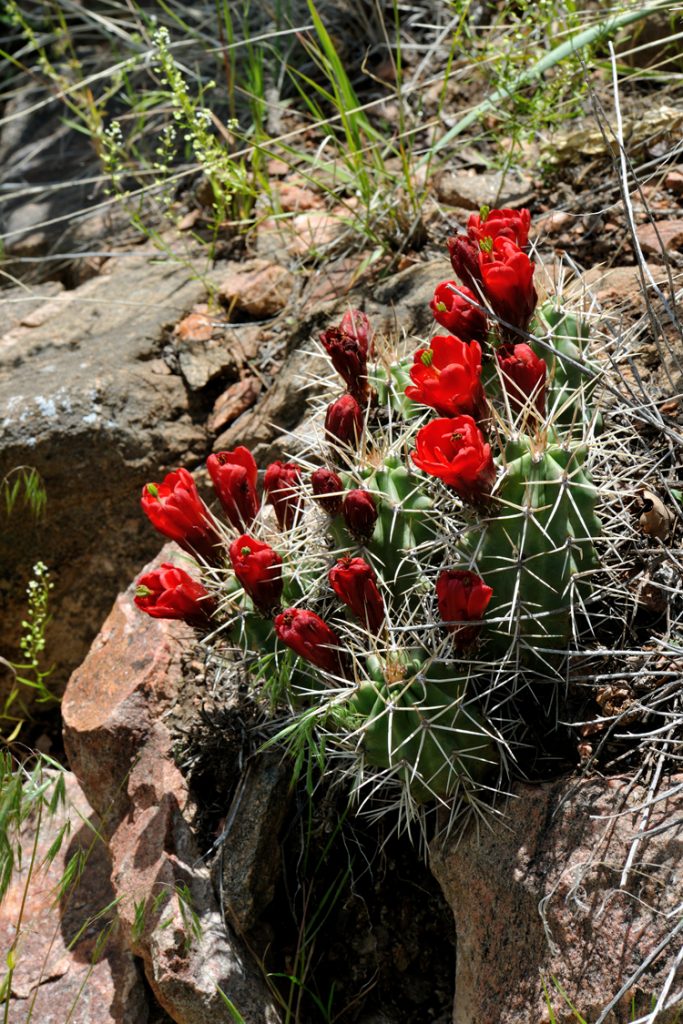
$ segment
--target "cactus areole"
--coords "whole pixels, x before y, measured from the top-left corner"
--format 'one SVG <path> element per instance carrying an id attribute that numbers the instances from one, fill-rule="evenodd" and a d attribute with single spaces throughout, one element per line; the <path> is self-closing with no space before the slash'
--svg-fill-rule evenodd
<path id="1" fill-rule="evenodd" d="M 253 671 L 255 694 L 266 681 L 279 698 L 278 718 L 288 717 L 287 736 L 316 727 L 324 737 L 326 753 L 346 769 L 364 806 L 394 798 L 409 816 L 431 802 L 452 808 L 484 804 L 501 787 L 518 752 L 544 730 L 560 704 L 569 653 L 579 642 L 576 622 L 589 614 L 595 576 L 600 573 L 598 491 L 592 475 L 600 419 L 592 404 L 599 374 L 585 356 L 586 326 L 562 309 L 536 310 L 535 263 L 528 257 L 529 212 L 481 209 L 463 234 L 449 240 L 450 258 L 459 280 L 435 282 L 434 318 L 452 332 L 426 339 L 416 351 L 397 354 L 357 309 L 320 334 L 321 347 L 339 374 L 337 387 L 310 419 L 304 459 L 265 466 L 260 489 L 254 461 L 244 447 L 210 457 L 209 469 L 223 518 L 204 505 L 185 469 L 143 492 L 143 508 L 155 527 L 198 558 L 202 601 L 187 604 L 187 620 L 205 632 L 208 648 L 241 650 Z M 164 604 L 139 599 L 140 610 L 159 615 Z M 186 606 L 175 600 L 168 612 L 177 617 Z"/>

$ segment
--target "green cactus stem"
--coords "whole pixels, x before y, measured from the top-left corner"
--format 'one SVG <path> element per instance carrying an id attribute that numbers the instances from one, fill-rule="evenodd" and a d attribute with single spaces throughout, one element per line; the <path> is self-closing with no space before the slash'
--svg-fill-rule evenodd
<path id="1" fill-rule="evenodd" d="M 499 654 L 520 644 L 522 663 L 546 670 L 557 659 L 545 652 L 566 646 L 571 632 L 571 612 L 577 595 L 589 596 L 590 574 L 599 564 L 593 541 L 600 535 L 600 524 L 594 512 L 598 493 L 585 468 L 586 448 L 579 445 L 565 446 L 552 439 L 539 451 L 531 439 L 523 436 L 508 444 L 504 453 L 505 473 L 495 498 L 495 513 L 466 534 L 460 548 L 494 592 L 486 618 L 502 620 L 487 627 L 491 649 Z"/>
<path id="2" fill-rule="evenodd" d="M 589 325 L 582 319 L 566 312 L 556 304 L 548 303 L 543 306 L 530 326 L 530 331 L 538 336 L 546 344 L 532 343 L 532 348 L 548 364 L 549 389 L 548 406 L 553 409 L 554 424 L 566 426 L 576 422 L 586 426 L 593 420 L 597 420 L 598 414 L 590 401 L 601 374 L 599 365 L 587 359 L 585 354 L 589 337 Z"/>
<path id="3" fill-rule="evenodd" d="M 378 507 L 378 518 L 372 535 L 365 546 L 365 552 L 375 570 L 389 588 L 395 601 L 403 598 L 421 584 L 423 577 L 415 552 L 422 546 L 434 541 L 435 531 L 429 514 L 433 506 L 432 499 L 424 492 L 424 482 L 420 476 L 411 471 L 398 456 L 389 455 L 379 468 L 366 468 L 361 474 L 363 485 L 372 495 Z M 355 542 L 346 529 L 342 520 L 338 517 L 330 527 L 336 543 L 343 548 L 355 547 Z"/>
<path id="4" fill-rule="evenodd" d="M 407 786 L 414 800 L 420 804 L 438 798 L 445 800 L 457 794 L 465 798 L 469 788 L 482 786 L 498 773 L 500 762 L 499 753 L 483 717 L 465 698 L 468 678 L 457 672 L 451 664 L 434 660 L 420 664 L 422 653 L 416 650 L 383 659 L 373 656 L 367 659 L 369 681 L 362 685 L 354 696 L 352 704 L 362 723 L 363 749 L 367 764 L 393 773 Z"/>

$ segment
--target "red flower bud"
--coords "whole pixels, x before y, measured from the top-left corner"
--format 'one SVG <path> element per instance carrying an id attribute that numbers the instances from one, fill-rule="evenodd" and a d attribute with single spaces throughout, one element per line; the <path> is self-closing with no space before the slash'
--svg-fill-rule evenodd
<path id="1" fill-rule="evenodd" d="M 332 444 L 336 442 L 344 446 L 358 447 L 363 428 L 363 412 L 355 398 L 350 394 L 345 394 L 328 406 L 325 423 L 325 429 L 328 442 Z"/>
<path id="2" fill-rule="evenodd" d="M 458 647 L 463 647 L 472 643 L 481 629 L 481 625 L 458 625 L 482 619 L 494 591 L 479 576 L 468 570 L 441 571 L 436 584 L 437 601 L 440 616 L 453 636 Z"/>
<path id="3" fill-rule="evenodd" d="M 363 352 L 367 355 L 372 333 L 367 315 L 362 311 L 355 309 L 351 309 L 344 314 L 339 324 L 339 328 L 344 334 L 356 339 Z"/>
<path id="4" fill-rule="evenodd" d="M 496 477 L 496 471 L 489 446 L 471 416 L 464 415 L 454 418 L 439 418 L 431 421 L 419 430 L 416 439 L 416 449 L 412 456 L 413 462 L 426 473 L 439 478 L 450 487 L 465 501 L 476 503 L 489 494 Z"/>
<path id="5" fill-rule="evenodd" d="M 240 446 L 231 451 L 221 452 L 210 455 L 207 460 L 207 467 L 215 489 L 227 518 L 238 531 L 251 525 L 258 511 L 260 505 L 256 489 L 258 471 L 256 463 L 251 453 L 247 448 Z"/>
<path id="6" fill-rule="evenodd" d="M 231 562 L 237 578 L 260 611 L 270 614 L 279 607 L 283 586 L 281 567 L 283 559 L 267 544 L 254 539 L 245 534 L 237 538 L 230 544 L 229 551 Z"/>
<path id="7" fill-rule="evenodd" d="M 205 626 L 209 623 L 211 614 L 215 611 L 215 602 L 203 585 L 196 581 L 184 570 L 168 563 L 164 563 L 159 567 L 145 574 L 138 580 L 134 601 L 138 608 L 155 618 L 161 618 L 182 620 L 193 626 Z"/>
<path id="8" fill-rule="evenodd" d="M 278 615 L 274 622 L 275 630 L 279 639 L 303 658 L 324 671 L 338 675 L 346 675 L 346 660 L 340 648 L 340 638 L 320 617 L 310 610 L 290 608 Z"/>
<path id="9" fill-rule="evenodd" d="M 505 238 L 513 242 L 522 249 L 527 246 L 531 219 L 528 209 L 515 210 L 507 208 L 487 210 L 483 207 L 481 213 L 472 213 L 468 221 L 467 232 L 470 239 L 478 246 L 481 241 L 489 237 L 493 242 L 498 238 Z"/>
<path id="10" fill-rule="evenodd" d="M 302 496 L 300 491 L 301 477 L 300 467 L 293 463 L 284 463 L 277 461 L 267 467 L 264 478 L 264 489 L 269 503 L 273 505 L 279 526 L 281 530 L 293 528 L 300 515 L 302 508 Z"/>
<path id="11" fill-rule="evenodd" d="M 437 323 L 465 342 L 474 340 L 485 341 L 487 333 L 487 316 L 476 307 L 481 302 L 469 288 L 459 285 L 454 281 L 445 281 L 437 285 L 430 306 Z"/>
<path id="12" fill-rule="evenodd" d="M 419 349 L 414 356 L 414 364 L 410 371 L 410 377 L 414 384 L 407 387 L 405 393 L 412 400 L 431 407 L 444 416 L 467 414 L 479 418 L 487 407 L 480 379 L 481 371 L 481 347 L 475 340 L 468 344 L 452 336 L 434 336 L 429 349 Z"/>
<path id="13" fill-rule="evenodd" d="M 199 495 L 193 479 L 188 471 L 182 468 L 168 474 L 162 483 L 150 483 L 143 487 L 141 501 L 143 510 L 158 531 L 176 542 L 185 550 L 209 562 L 220 560 L 221 538 L 212 524 L 209 510 Z"/>
<path id="14" fill-rule="evenodd" d="M 547 368 L 545 361 L 537 356 L 528 344 L 520 343 L 513 345 L 502 345 L 497 352 L 497 358 L 502 373 L 503 383 L 512 411 L 519 412 L 530 407 L 534 408 L 542 419 L 545 414 L 545 397 Z"/>
<path id="15" fill-rule="evenodd" d="M 447 244 L 452 266 L 454 271 L 466 287 L 477 293 L 477 285 L 481 280 L 481 274 L 479 262 L 479 246 L 463 234 L 447 238 Z"/>
<path id="16" fill-rule="evenodd" d="M 367 317 L 358 311 L 351 311 L 344 316 L 339 327 L 332 327 L 320 334 L 320 340 L 330 358 L 335 369 L 346 383 L 349 391 L 362 406 L 366 406 L 369 396 L 369 388 L 367 376 L 368 326 Z"/>
<path id="17" fill-rule="evenodd" d="M 380 629 L 385 617 L 384 601 L 376 585 L 376 574 L 370 565 L 360 557 L 346 557 L 341 559 L 329 570 L 328 577 L 331 586 L 337 596 L 372 633 L 377 633 Z"/>
<path id="18" fill-rule="evenodd" d="M 374 500 L 368 491 L 361 489 L 354 489 L 347 492 L 342 502 L 342 511 L 346 526 L 353 537 L 362 542 L 369 540 L 372 535 L 378 516 L 378 511 Z"/>
<path id="19" fill-rule="evenodd" d="M 343 483 L 340 477 L 334 472 L 324 468 L 320 468 L 311 473 L 311 481 L 313 492 L 323 509 L 331 516 L 335 516 L 341 511 L 342 501 Z"/>
<path id="20" fill-rule="evenodd" d="M 483 289 L 487 299 L 495 315 L 513 326 L 526 331 L 537 302 L 537 294 L 533 284 L 533 277 L 535 266 L 514 242 L 502 237 L 495 240 L 490 251 L 480 251 L 479 258 Z"/>

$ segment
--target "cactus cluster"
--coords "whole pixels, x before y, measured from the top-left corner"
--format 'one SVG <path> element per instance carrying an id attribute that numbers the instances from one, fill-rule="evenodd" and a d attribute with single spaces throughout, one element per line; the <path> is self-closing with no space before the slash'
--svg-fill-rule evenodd
<path id="1" fill-rule="evenodd" d="M 387 360 L 364 313 L 352 309 L 319 339 L 345 387 L 309 425 L 319 439 L 299 463 L 273 463 L 264 470 L 262 502 L 255 460 L 245 447 L 212 455 L 207 465 L 227 523 L 219 521 L 202 501 L 189 474 L 182 470 L 144 488 L 142 504 L 154 525 L 198 559 L 203 583 L 165 573 L 179 600 L 147 576 L 140 581 L 137 602 L 144 611 L 184 618 L 208 633 L 208 644 L 252 658 L 258 685 L 278 694 L 292 715 L 286 734 L 320 729 L 329 754 L 339 753 L 371 807 L 393 806 L 396 797 L 409 818 L 431 801 L 453 808 L 479 805 L 502 786 L 532 705 L 543 720 L 556 705 L 566 657 L 577 637 L 576 620 L 589 613 L 599 561 L 595 543 L 601 532 L 590 468 L 600 423 L 592 402 L 599 372 L 585 357 L 586 329 L 575 317 L 550 304 L 538 310 L 528 235 L 528 211 L 484 210 L 470 218 L 466 233 L 448 240 L 451 263 L 459 280 L 439 282 L 431 306 L 436 321 L 445 331 L 407 357 Z"/>

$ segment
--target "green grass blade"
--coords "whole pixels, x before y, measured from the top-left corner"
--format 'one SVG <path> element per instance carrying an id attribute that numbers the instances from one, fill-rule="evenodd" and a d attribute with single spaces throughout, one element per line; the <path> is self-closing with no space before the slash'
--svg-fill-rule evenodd
<path id="1" fill-rule="evenodd" d="M 662 10 L 664 4 L 658 3 L 623 13 L 603 22 L 596 24 L 572 37 L 552 50 L 532 67 L 518 76 L 513 89 L 498 89 L 483 101 L 478 104 L 456 123 L 446 133 L 431 149 L 421 162 L 420 166 L 424 165 L 438 152 L 485 114 L 495 108 L 498 103 L 508 97 L 512 91 L 518 90 L 541 76 L 548 70 L 572 54 L 594 43 L 600 42 L 622 27 Z"/>
<path id="2" fill-rule="evenodd" d="M 218 985 L 217 987 L 218 993 L 236 1024 L 246 1024 L 246 1021 L 234 1004 Z"/>

